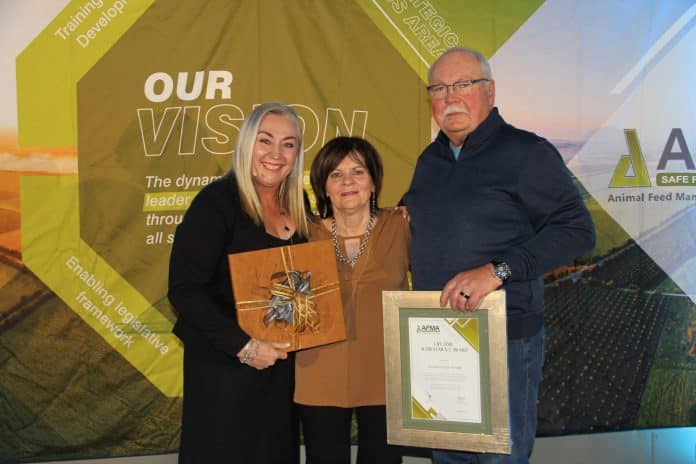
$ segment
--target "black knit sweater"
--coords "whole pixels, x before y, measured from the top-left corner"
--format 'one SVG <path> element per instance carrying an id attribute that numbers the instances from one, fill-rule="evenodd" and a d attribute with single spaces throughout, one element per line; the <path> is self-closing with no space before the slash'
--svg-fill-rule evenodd
<path id="1" fill-rule="evenodd" d="M 513 275 L 505 284 L 508 321 L 508 338 L 513 339 L 532 336 L 542 327 L 544 306 L 542 275 L 577 258 L 594 246 L 595 236 L 591 218 L 558 151 L 546 140 L 532 133 L 520 130 L 506 123 L 494 107 L 489 116 L 467 137 L 457 160 L 453 155 L 447 136 L 441 132 L 419 157 L 410 188 L 402 201 L 408 206 L 412 234 L 411 261 L 414 290 L 439 290 L 458 273 L 494 261 L 503 261 L 509 264 Z"/>

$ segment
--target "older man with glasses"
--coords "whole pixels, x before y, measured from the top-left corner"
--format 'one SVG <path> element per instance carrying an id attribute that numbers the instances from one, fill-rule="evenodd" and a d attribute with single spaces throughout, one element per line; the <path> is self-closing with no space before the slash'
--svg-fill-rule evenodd
<path id="1" fill-rule="evenodd" d="M 458 311 L 475 311 L 484 295 L 499 288 L 506 289 L 509 381 L 509 403 L 512 455 L 466 453 L 434 450 L 433 463 L 529 463 L 536 434 L 536 403 L 543 362 L 544 331 L 543 326 L 544 304 L 543 275 L 579 257 L 594 246 L 595 236 L 592 220 L 558 151 L 546 139 L 506 124 L 495 106 L 495 85 L 488 62 L 482 54 L 474 50 L 457 47 L 445 51 L 430 68 L 428 89 L 433 116 L 441 131 L 419 157 L 410 187 L 403 200 L 408 208 L 412 233 L 411 252 L 413 286 L 415 290 L 441 290 L 440 304 Z"/>

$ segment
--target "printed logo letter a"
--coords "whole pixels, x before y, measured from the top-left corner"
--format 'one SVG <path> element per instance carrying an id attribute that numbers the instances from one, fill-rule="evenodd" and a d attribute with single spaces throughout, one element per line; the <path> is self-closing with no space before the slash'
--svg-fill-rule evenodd
<path id="1" fill-rule="evenodd" d="M 622 155 L 612 177 L 609 186 L 611 188 L 636 187 L 650 187 L 651 184 L 649 176 L 641 150 L 636 131 L 635 129 L 625 129 L 624 132 L 629 154 L 627 155 Z M 633 171 L 633 175 L 628 175 L 630 167 Z"/>

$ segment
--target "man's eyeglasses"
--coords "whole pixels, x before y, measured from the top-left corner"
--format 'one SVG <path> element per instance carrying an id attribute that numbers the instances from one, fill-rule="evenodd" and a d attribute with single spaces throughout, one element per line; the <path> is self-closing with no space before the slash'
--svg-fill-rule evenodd
<path id="1" fill-rule="evenodd" d="M 452 84 L 437 84 L 429 85 L 427 88 L 431 99 L 437 100 L 446 98 L 448 90 L 451 86 L 453 94 L 460 96 L 464 96 L 468 95 L 472 92 L 474 84 L 481 82 L 487 82 L 491 80 L 487 78 L 478 78 L 480 79 L 464 80 L 457 81 Z"/>

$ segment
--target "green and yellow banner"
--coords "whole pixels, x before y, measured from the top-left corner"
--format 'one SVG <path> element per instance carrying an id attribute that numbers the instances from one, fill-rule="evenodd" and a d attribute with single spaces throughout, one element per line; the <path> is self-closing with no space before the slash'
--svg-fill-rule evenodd
<path id="1" fill-rule="evenodd" d="M 539 435 L 551 435 L 696 424 L 696 254 L 694 201 L 696 197 L 696 121 L 693 117 L 696 28 L 694 1 L 640 1 L 631 5 L 563 0 L 534 1 L 368 0 L 6 0 L 0 7 L 0 67 L 11 72 L 0 74 L 0 424 L 0 463 L 163 453 L 177 450 L 181 409 L 183 347 L 170 330 L 177 315 L 166 298 L 168 259 L 174 232 L 196 192 L 229 170 L 240 125 L 256 104 L 277 100 L 292 106 L 303 121 L 306 169 L 321 146 L 337 135 L 361 136 L 375 145 L 384 160 L 385 183 L 380 204 L 395 205 L 407 189 L 418 156 L 436 133 L 425 88 L 429 66 L 447 47 L 466 46 L 481 50 L 490 60 L 496 85 L 496 103 L 506 121 L 552 140 L 574 174 L 597 226 L 598 246 L 586 257 L 546 276 L 547 333 L 546 362 L 539 403 Z"/>

